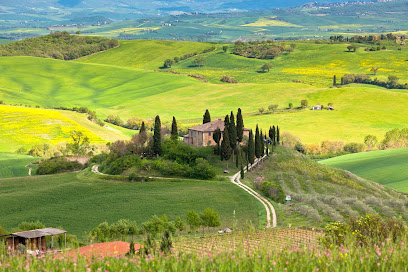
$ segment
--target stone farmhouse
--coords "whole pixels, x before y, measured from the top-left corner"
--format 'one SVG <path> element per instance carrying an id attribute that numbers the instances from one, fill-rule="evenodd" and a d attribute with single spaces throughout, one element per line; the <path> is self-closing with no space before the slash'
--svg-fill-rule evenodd
<path id="1" fill-rule="evenodd" d="M 197 147 L 214 146 L 217 144 L 213 139 L 213 133 L 219 128 L 223 133 L 224 129 L 224 121 L 220 119 L 216 121 L 207 123 L 193 127 L 189 128 L 188 134 L 184 136 L 184 143 Z M 244 128 L 244 137 L 249 137 L 249 129 Z M 222 140 L 222 135 L 221 137 L 220 143 Z"/>

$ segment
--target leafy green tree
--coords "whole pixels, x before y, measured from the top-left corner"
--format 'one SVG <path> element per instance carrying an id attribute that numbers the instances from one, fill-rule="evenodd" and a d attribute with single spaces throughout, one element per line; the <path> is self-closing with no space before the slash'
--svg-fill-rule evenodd
<path id="1" fill-rule="evenodd" d="M 222 49 L 224 52 L 225 53 L 226 53 L 229 47 L 227 46 L 223 46 Z"/>
<path id="2" fill-rule="evenodd" d="M 168 60 L 165 60 L 163 67 L 166 68 L 171 68 L 171 67 L 174 63 L 174 61 L 170 59 L 166 59 Z"/>
<path id="3" fill-rule="evenodd" d="M 392 85 L 397 85 L 399 78 L 397 76 L 393 75 L 389 75 L 388 78 L 388 82 Z"/>
<path id="4" fill-rule="evenodd" d="M 175 117 L 173 116 L 172 126 L 171 131 L 171 137 L 172 139 L 176 140 L 178 139 L 178 135 L 177 124 Z"/>
<path id="5" fill-rule="evenodd" d="M 370 69 L 371 73 L 372 71 L 374 75 L 376 75 L 379 69 L 378 67 L 373 67 Z"/>
<path id="6" fill-rule="evenodd" d="M 195 60 L 194 58 L 193 64 L 194 64 L 199 67 L 201 67 L 206 61 L 204 57 L 202 56 L 198 56 Z"/>
<path id="7" fill-rule="evenodd" d="M 289 105 L 289 109 L 292 109 L 293 107 L 293 103 L 289 103 L 288 107 Z"/>
<path id="8" fill-rule="evenodd" d="M 90 142 L 88 137 L 84 135 L 81 131 L 71 131 L 71 137 L 73 141 L 72 143 L 67 143 L 67 148 L 73 155 L 78 157 L 86 154 L 89 148 Z"/>
<path id="9" fill-rule="evenodd" d="M 217 145 L 217 154 L 220 154 L 220 141 L 222 134 L 220 129 L 218 128 L 214 131 L 213 136 L 213 138 Z"/>
<path id="10" fill-rule="evenodd" d="M 278 107 L 278 105 L 276 104 L 272 104 L 274 105 L 270 105 L 269 104 L 268 109 L 274 113 Z"/>
<path id="11" fill-rule="evenodd" d="M 184 222 L 182 221 L 180 217 L 177 217 L 175 220 L 175 227 L 180 231 L 181 231 L 185 230 Z"/>
<path id="12" fill-rule="evenodd" d="M 266 72 L 267 71 L 268 73 L 273 66 L 271 63 L 266 63 L 264 64 L 260 67 L 263 72 Z"/>
<path id="13" fill-rule="evenodd" d="M 262 107 L 258 109 L 259 113 L 262 114 L 264 114 L 262 113 L 266 110 L 264 109 L 266 108 Z"/>
<path id="14" fill-rule="evenodd" d="M 190 230 L 193 231 L 197 229 L 197 228 L 201 226 L 201 221 L 200 216 L 196 211 L 192 210 L 190 210 L 186 215 L 187 224 L 190 226 Z"/>
<path id="15" fill-rule="evenodd" d="M 159 117 L 158 114 L 155 118 L 154 130 L 153 141 L 153 151 L 155 155 L 159 156 L 159 155 L 161 152 L 161 122 Z"/>
<path id="16" fill-rule="evenodd" d="M 203 124 L 211 122 L 211 119 L 210 114 L 208 110 L 209 109 L 206 109 L 205 114 L 203 116 Z"/>
<path id="17" fill-rule="evenodd" d="M 176 64 L 180 62 L 180 58 L 178 57 L 174 57 L 174 63 Z"/>
<path id="18" fill-rule="evenodd" d="M 248 149 L 247 153 L 248 157 L 248 162 L 252 165 L 254 163 L 255 157 L 255 147 L 254 138 L 252 130 L 250 130 L 249 135 L 248 146 L 247 150 Z"/>
<path id="19" fill-rule="evenodd" d="M 301 107 L 304 108 L 308 107 L 308 100 L 301 100 Z"/>
<path id="20" fill-rule="evenodd" d="M 217 227 L 221 225 L 220 219 L 219 217 L 219 213 L 214 210 L 210 208 L 206 208 L 200 216 L 201 218 L 202 226 L 204 227 L 208 227 L 208 229 L 211 227 Z"/>
<path id="21" fill-rule="evenodd" d="M 236 129 L 238 142 L 241 143 L 243 140 L 244 125 L 242 113 L 240 108 L 238 108 L 237 119 Z"/>
<path id="22" fill-rule="evenodd" d="M 81 34 L 81 31 L 77 30 L 79 31 L 76 31 L 76 33 L 77 35 Z"/>
<path id="23" fill-rule="evenodd" d="M 226 159 L 227 168 L 228 170 L 228 162 L 231 157 L 231 146 L 230 142 L 229 123 L 229 119 L 228 115 L 227 115 L 224 122 L 225 124 L 221 146 L 221 151 L 222 157 L 225 161 Z"/>
<path id="24" fill-rule="evenodd" d="M 366 145 L 368 149 L 369 150 L 370 150 L 376 147 L 376 146 L 378 142 L 377 137 L 374 135 L 367 135 L 364 140 L 364 142 Z"/>
<path id="25" fill-rule="evenodd" d="M 255 139 L 255 154 L 256 158 L 260 158 L 261 156 L 262 151 L 261 150 L 261 142 L 259 129 L 257 124 L 256 126 Z"/>

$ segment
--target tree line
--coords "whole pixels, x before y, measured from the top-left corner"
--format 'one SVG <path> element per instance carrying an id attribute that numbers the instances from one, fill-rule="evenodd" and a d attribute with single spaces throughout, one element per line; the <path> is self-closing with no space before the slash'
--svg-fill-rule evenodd
<path id="1" fill-rule="evenodd" d="M 84 36 L 79 36 L 71 35 L 67 32 L 59 32 L 35 38 L 26 39 L 21 41 L 15 42 L 5 45 L 0 45 L 0 56 L 29 56 L 51 58 L 65 60 L 72 60 L 95 53 L 107 50 L 118 46 L 119 44 L 118 40 L 98 37 Z"/>
<path id="2" fill-rule="evenodd" d="M 292 52 L 295 48 L 297 44 L 292 44 L 288 47 L 285 46 L 285 43 L 281 42 L 282 43 L 276 43 L 273 41 L 269 40 L 267 41 L 257 41 L 245 42 L 239 41 L 235 42 L 234 47 L 233 54 L 249 58 L 266 59 L 273 59 L 278 56 L 285 52 Z"/>

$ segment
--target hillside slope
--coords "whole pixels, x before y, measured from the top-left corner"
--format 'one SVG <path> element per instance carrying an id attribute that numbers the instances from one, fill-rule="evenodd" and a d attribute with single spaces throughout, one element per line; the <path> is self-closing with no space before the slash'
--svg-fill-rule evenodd
<path id="1" fill-rule="evenodd" d="M 4 153 L 0 153 L 0 178 L 4 178 L 19 177 L 28 176 L 29 174 L 29 168 L 25 166 L 33 162 L 38 160 L 38 158 L 33 157 L 25 155 L 15 154 Z"/>
<path id="2" fill-rule="evenodd" d="M 254 224 L 258 225 L 258 215 L 262 213 L 261 207 L 254 198 L 239 188 L 227 181 L 159 181 L 140 183 L 121 182 L 103 179 L 93 174 L 88 169 L 81 172 L 46 176 L 36 176 L 25 178 L 0 179 L 0 189 L 2 196 L 0 200 L 0 210 L 2 226 L 10 230 L 16 227 L 21 221 L 34 221 L 39 220 L 48 226 L 62 227 L 71 234 L 78 235 L 80 239 L 84 239 L 90 230 L 105 221 L 112 223 L 120 219 L 126 219 L 135 220 L 139 225 L 152 217 L 150 216 L 166 214 L 171 221 L 179 216 L 184 220 L 187 212 L 192 209 L 201 212 L 207 207 L 211 207 L 220 213 L 222 226 L 231 228 L 235 220 L 241 225 L 251 220 Z"/>
<path id="3" fill-rule="evenodd" d="M 408 193 L 408 164 L 407 160 L 408 156 L 408 148 L 403 148 L 401 149 L 396 149 L 376 151 L 352 154 L 337 157 L 320 161 L 322 164 L 347 170 L 357 175 L 390 187 L 403 192 Z"/>
<path id="4" fill-rule="evenodd" d="M 366 213 L 376 213 L 386 216 L 401 216 L 408 222 L 408 200 L 405 195 L 385 186 L 361 178 L 345 171 L 320 164 L 295 151 L 279 147 L 262 166 L 247 174 L 244 180 L 248 185 L 253 186 L 256 178 L 263 177 L 265 181 L 273 181 L 280 184 L 285 194 L 292 197 L 293 206 L 276 205 L 278 214 L 278 223 L 317 225 L 333 221 L 341 221 L 351 216 L 362 215 Z"/>

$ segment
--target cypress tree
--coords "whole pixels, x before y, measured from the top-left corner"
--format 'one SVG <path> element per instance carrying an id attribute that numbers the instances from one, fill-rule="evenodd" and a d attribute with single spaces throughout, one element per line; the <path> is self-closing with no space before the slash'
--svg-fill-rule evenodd
<path id="1" fill-rule="evenodd" d="M 333 80 L 333 86 L 336 86 L 337 84 L 336 79 L 336 75 L 334 75 Z"/>
<path id="2" fill-rule="evenodd" d="M 235 150 L 236 158 L 235 162 L 236 160 L 236 168 L 239 168 L 239 150 L 237 147 Z"/>
<path id="3" fill-rule="evenodd" d="M 266 155 L 269 156 L 269 145 L 267 141 L 267 137 L 265 133 L 265 138 L 264 138 L 266 142 Z"/>
<path id="4" fill-rule="evenodd" d="M 209 109 L 206 109 L 205 114 L 203 116 L 203 124 L 211 122 L 211 119 L 210 114 L 208 110 Z"/>
<path id="5" fill-rule="evenodd" d="M 252 165 L 254 163 L 255 157 L 255 147 L 254 138 L 252 130 L 251 129 L 249 133 L 248 148 L 247 154 L 248 156 L 248 162 Z"/>
<path id="6" fill-rule="evenodd" d="M 238 142 L 241 143 L 243 140 L 243 132 L 244 126 L 242 114 L 241 110 L 239 107 L 237 115 L 236 130 Z"/>
<path id="7" fill-rule="evenodd" d="M 263 157 L 265 153 L 265 147 L 264 138 L 262 130 L 261 129 L 260 137 L 260 141 L 261 153 L 261 157 Z"/>
<path id="8" fill-rule="evenodd" d="M 229 126 L 229 128 L 230 144 L 233 154 L 233 162 L 235 158 L 234 154 L 237 147 L 237 132 L 235 124 L 235 118 L 233 112 L 231 111 Z"/>
<path id="9" fill-rule="evenodd" d="M 345 78 L 341 77 L 341 85 L 344 85 L 344 79 Z"/>
<path id="10" fill-rule="evenodd" d="M 153 139 L 153 152 L 158 156 L 161 152 L 161 122 L 159 117 L 158 114 L 155 118 L 154 132 Z"/>
<path id="11" fill-rule="evenodd" d="M 261 156 L 261 150 L 260 135 L 258 125 L 256 126 L 255 139 L 255 154 L 256 158 L 260 158 Z"/>
<path id="12" fill-rule="evenodd" d="M 144 121 L 143 120 L 140 128 L 139 133 L 140 134 L 141 134 L 147 131 L 146 130 L 146 129 Z"/>
<path id="13" fill-rule="evenodd" d="M 178 135 L 177 124 L 175 117 L 173 116 L 172 126 L 171 131 L 171 138 L 176 140 L 178 139 Z"/>
<path id="14" fill-rule="evenodd" d="M 273 126 L 272 129 L 272 144 L 275 145 L 276 145 L 276 133 L 275 126 Z"/>
<path id="15" fill-rule="evenodd" d="M 241 169 L 240 173 L 241 179 L 244 179 L 244 171 L 243 166 L 241 161 Z"/>
<path id="16" fill-rule="evenodd" d="M 213 140 L 216 142 L 217 146 L 217 153 L 219 156 L 220 152 L 220 141 L 221 137 L 222 133 L 221 135 L 221 130 L 218 128 L 214 131 L 213 136 Z"/>
<path id="17" fill-rule="evenodd" d="M 226 123 L 223 134 L 223 139 L 221 144 L 221 148 L 222 158 L 226 160 L 227 162 L 227 170 L 228 168 L 228 160 L 230 159 L 231 155 L 231 148 L 229 136 L 229 127 Z M 229 119 L 227 114 L 225 121 L 228 122 L 227 119 Z"/>
<path id="18" fill-rule="evenodd" d="M 276 134 L 276 141 L 279 146 L 280 143 L 280 131 L 278 126 L 277 125 Z"/>

